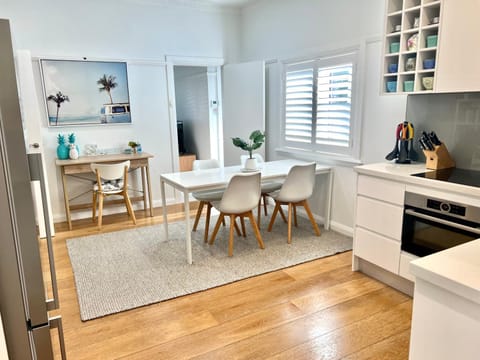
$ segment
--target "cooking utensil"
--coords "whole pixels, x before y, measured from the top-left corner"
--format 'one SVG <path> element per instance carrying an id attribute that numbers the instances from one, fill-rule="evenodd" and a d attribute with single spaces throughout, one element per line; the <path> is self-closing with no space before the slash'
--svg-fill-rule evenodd
<path id="1" fill-rule="evenodd" d="M 402 124 L 398 124 L 397 127 L 396 131 L 395 144 L 393 149 L 390 153 L 386 155 L 385 159 L 390 161 L 398 158 L 399 154 L 398 143 L 400 139 L 400 134 L 402 130 L 403 126 Z"/>

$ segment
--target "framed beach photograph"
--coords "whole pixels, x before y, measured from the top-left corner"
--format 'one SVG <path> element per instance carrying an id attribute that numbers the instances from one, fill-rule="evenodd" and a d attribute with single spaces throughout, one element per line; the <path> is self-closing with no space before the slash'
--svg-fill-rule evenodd
<path id="1" fill-rule="evenodd" d="M 127 62 L 72 60 L 40 59 L 40 65 L 48 119 L 48 127 L 55 127 L 85 125 L 130 124 L 131 120 L 127 70 Z"/>

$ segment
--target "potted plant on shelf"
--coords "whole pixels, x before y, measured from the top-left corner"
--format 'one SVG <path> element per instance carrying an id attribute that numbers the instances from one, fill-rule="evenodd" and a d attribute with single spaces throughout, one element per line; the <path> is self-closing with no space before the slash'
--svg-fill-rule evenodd
<path id="1" fill-rule="evenodd" d="M 257 159 L 253 157 L 253 151 L 261 147 L 265 140 L 265 134 L 259 130 L 255 130 L 250 134 L 248 142 L 238 137 L 232 138 L 233 145 L 242 149 L 249 152 L 249 157 L 245 163 L 245 169 L 252 170 L 257 169 Z"/>

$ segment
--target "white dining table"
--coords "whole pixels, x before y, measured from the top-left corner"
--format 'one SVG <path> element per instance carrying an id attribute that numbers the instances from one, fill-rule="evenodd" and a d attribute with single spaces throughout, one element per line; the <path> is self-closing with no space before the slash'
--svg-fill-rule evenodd
<path id="1" fill-rule="evenodd" d="M 190 212 L 190 194 L 195 191 L 219 189 L 226 188 L 233 175 L 246 171 L 239 166 L 229 166 L 212 169 L 206 169 L 183 172 L 179 172 L 163 174 L 160 177 L 163 217 L 165 236 L 168 240 L 168 227 L 167 208 L 165 186 L 167 184 L 182 192 L 184 197 L 185 224 L 186 234 L 185 238 L 187 262 L 192 265 L 191 225 Z M 284 179 L 292 166 L 306 163 L 305 161 L 290 159 L 259 163 L 259 169 L 262 181 L 267 180 Z M 328 180 L 325 209 L 324 228 L 328 230 L 330 225 L 330 219 L 333 179 L 333 168 L 330 166 L 317 164 L 315 174 L 324 174 L 328 176 Z"/>

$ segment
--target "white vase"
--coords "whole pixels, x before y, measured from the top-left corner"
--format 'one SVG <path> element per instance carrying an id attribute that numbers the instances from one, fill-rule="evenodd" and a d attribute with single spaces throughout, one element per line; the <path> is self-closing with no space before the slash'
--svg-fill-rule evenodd
<path id="1" fill-rule="evenodd" d="M 245 169 L 248 170 L 256 170 L 258 169 L 257 160 L 256 158 L 247 158 L 247 160 L 245 162 Z"/>
<path id="2" fill-rule="evenodd" d="M 69 147 L 70 147 L 69 154 L 69 158 L 74 160 L 79 158 L 79 154 L 77 150 L 75 145 L 74 144 L 70 144 Z"/>

